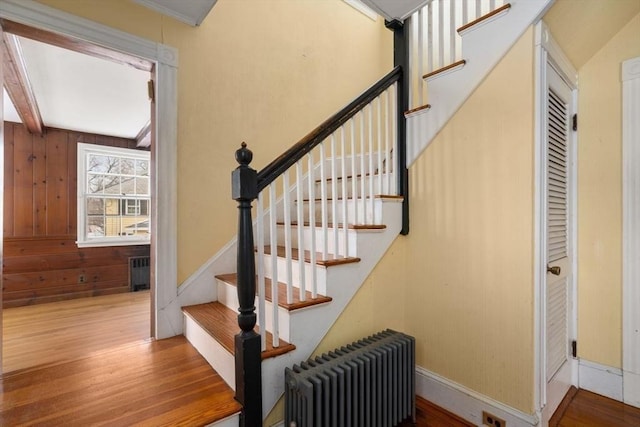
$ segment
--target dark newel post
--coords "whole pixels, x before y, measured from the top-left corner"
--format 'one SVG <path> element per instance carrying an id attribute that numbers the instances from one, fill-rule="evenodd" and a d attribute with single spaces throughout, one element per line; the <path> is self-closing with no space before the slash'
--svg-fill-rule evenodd
<path id="1" fill-rule="evenodd" d="M 386 22 L 386 26 L 394 31 L 394 66 L 401 66 L 402 74 L 398 82 L 398 94 L 397 98 L 398 106 L 397 112 L 398 152 L 397 154 L 398 186 L 400 194 L 404 197 L 402 219 L 402 225 L 401 234 L 406 235 L 409 233 L 409 187 L 408 170 L 406 164 L 406 120 L 404 114 L 409 108 L 410 75 L 409 68 L 409 41 L 410 33 L 409 29 L 402 21 L 395 20 L 390 22 Z"/>
<path id="2" fill-rule="evenodd" d="M 243 406 L 240 427 L 262 426 L 261 349 L 261 338 L 254 330 L 256 323 L 256 316 L 254 302 L 256 292 L 255 263 L 251 210 L 251 202 L 258 197 L 257 184 L 257 171 L 249 167 L 253 155 L 244 142 L 241 148 L 237 150 L 235 156 L 239 165 L 232 173 L 232 198 L 238 202 L 239 215 L 238 219 L 237 288 L 239 306 L 238 322 L 241 332 L 235 336 L 235 350 L 236 398 Z"/>

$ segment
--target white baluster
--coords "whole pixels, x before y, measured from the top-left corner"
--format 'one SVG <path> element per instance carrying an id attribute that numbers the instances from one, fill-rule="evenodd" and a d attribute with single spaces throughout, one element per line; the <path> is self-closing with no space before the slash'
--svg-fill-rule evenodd
<path id="1" fill-rule="evenodd" d="M 381 176 L 381 180 L 384 179 L 386 185 L 382 185 L 384 189 L 384 194 L 392 194 L 390 191 L 390 184 L 389 180 L 390 174 L 390 150 L 389 152 L 390 140 L 391 124 L 393 119 L 390 115 L 393 110 L 390 106 L 391 98 L 390 93 L 390 89 L 385 90 L 385 118 L 386 116 L 385 125 L 384 152 L 384 167 L 383 169 L 384 175 Z"/>
<path id="2" fill-rule="evenodd" d="M 480 0 L 476 0 L 475 9 L 475 15 L 474 19 L 475 19 L 479 18 L 482 14 L 482 1 Z"/>
<path id="3" fill-rule="evenodd" d="M 319 165 L 320 163 L 321 197 L 322 230 L 323 242 L 323 248 L 322 253 L 323 259 L 328 259 L 328 223 L 327 180 L 325 163 L 326 159 L 324 141 L 320 145 L 320 158 Z"/>
<path id="4" fill-rule="evenodd" d="M 462 2 L 462 25 L 467 24 L 469 21 L 468 14 L 468 10 L 469 2 L 465 0 L 465 1 Z"/>
<path id="5" fill-rule="evenodd" d="M 382 97 L 378 95 L 376 104 L 377 106 L 377 163 L 376 173 L 375 177 L 377 185 L 377 194 L 383 194 L 382 181 L 382 174 L 383 170 L 382 159 L 383 142 L 382 127 Z"/>
<path id="6" fill-rule="evenodd" d="M 361 184 L 361 189 L 360 194 L 362 198 L 363 202 L 362 206 L 363 208 L 362 219 L 361 224 L 366 224 L 367 211 L 366 194 L 366 184 L 367 176 L 365 166 L 365 157 L 366 153 L 365 146 L 365 118 L 364 109 L 360 113 L 360 168 L 361 176 L 360 180 Z M 357 204 L 357 200 L 353 202 Z"/>
<path id="7" fill-rule="evenodd" d="M 313 150 L 307 154 L 308 160 L 308 166 L 309 170 L 308 174 L 309 186 L 309 199 L 313 201 L 313 204 L 310 204 L 309 215 L 310 242 L 309 246 L 311 270 L 311 290 L 313 299 L 317 297 L 317 274 L 316 263 L 317 259 L 316 254 L 316 219 L 315 212 L 316 214 L 315 203 L 315 176 L 314 171 L 315 165 L 313 159 Z"/>
<path id="8" fill-rule="evenodd" d="M 356 165 L 355 124 L 353 117 L 350 121 L 350 132 L 351 162 L 351 173 L 352 177 L 351 182 L 351 191 L 352 193 L 350 199 L 353 200 L 354 205 L 353 224 L 358 224 L 358 205 L 357 201 L 358 197 L 357 184 L 358 177 Z"/>
<path id="9" fill-rule="evenodd" d="M 299 160 L 296 164 L 296 183 L 298 203 L 297 219 L 298 225 L 298 255 L 299 277 L 299 297 L 300 301 L 304 301 L 306 296 L 305 290 L 306 288 L 304 254 L 304 218 L 303 201 L 304 197 L 303 190 L 303 179 L 301 162 Z M 308 205 L 310 210 L 313 209 L 314 201 L 309 199 Z"/>
<path id="10" fill-rule="evenodd" d="M 439 63 L 439 68 L 443 67 L 448 64 L 446 64 L 444 58 L 445 41 L 444 40 L 445 29 L 444 20 L 444 10 L 445 8 L 443 4 L 444 0 L 439 0 L 437 4 L 438 6 L 438 49 L 439 57 L 438 55 Z"/>
<path id="11" fill-rule="evenodd" d="M 397 182 L 398 178 L 396 171 L 397 160 L 396 160 L 395 156 L 397 156 L 398 150 L 398 124 L 397 119 L 398 109 L 398 105 L 397 101 L 398 97 L 398 84 L 394 82 L 392 94 L 393 92 L 392 109 L 393 113 L 392 115 L 393 119 L 392 124 L 392 145 L 391 158 L 390 169 L 393 173 L 389 177 L 392 187 L 389 188 L 392 189 L 391 194 L 398 194 Z"/>
<path id="12" fill-rule="evenodd" d="M 277 219 L 276 208 L 277 204 L 276 199 L 276 183 L 274 182 L 269 185 L 270 219 L 270 240 L 271 262 L 272 272 L 271 276 L 272 287 L 271 285 L 272 297 L 272 317 L 273 315 L 272 324 L 273 325 L 272 332 L 272 343 L 274 347 L 279 347 L 278 318 L 278 295 L 277 288 L 278 278 L 277 255 Z M 266 325 L 260 325 L 261 329 L 266 327 Z"/>
<path id="13" fill-rule="evenodd" d="M 369 121 L 368 131 L 368 141 L 369 145 L 368 150 L 368 161 L 369 165 L 368 168 L 369 196 L 368 201 L 370 205 L 371 217 L 371 224 L 375 224 L 374 196 L 374 180 L 373 173 L 374 175 L 373 157 L 374 153 L 373 146 L 373 100 L 369 105 L 368 117 Z M 367 203 L 366 198 L 363 203 Z"/>
<path id="14" fill-rule="evenodd" d="M 289 172 L 288 170 L 283 173 L 283 194 L 284 216 L 284 236 L 285 250 L 286 270 L 287 296 L 287 303 L 289 304 L 293 303 L 292 256 L 291 220 L 290 188 L 289 177 Z M 273 283 L 272 286 L 278 286 L 277 283 Z M 302 227 L 300 223 L 298 227 Z"/>
<path id="15" fill-rule="evenodd" d="M 331 165 L 332 198 L 332 216 L 333 230 L 334 246 L 333 250 L 334 258 L 338 256 L 339 252 L 338 225 L 337 215 L 338 209 L 338 201 L 337 182 L 338 178 L 337 173 L 337 156 L 338 156 L 336 148 L 335 135 L 331 134 L 331 146 L 332 150 Z"/>
<path id="16" fill-rule="evenodd" d="M 456 42 L 457 30 L 455 16 L 455 0 L 449 0 L 449 59 L 449 63 L 454 63 L 456 60 Z"/>
<path id="17" fill-rule="evenodd" d="M 424 103 L 424 79 L 421 77 L 425 74 L 423 68 L 424 40 L 423 7 L 418 12 L 417 16 L 418 38 L 417 42 L 418 50 L 417 54 L 418 86 L 418 106 L 422 106 Z"/>
<path id="18" fill-rule="evenodd" d="M 257 253 L 258 293 L 258 324 L 260 325 L 261 347 L 262 351 L 266 350 L 265 303 L 266 294 L 265 289 L 264 253 L 264 207 L 263 194 L 262 192 L 258 194 L 257 213 Z"/>
<path id="19" fill-rule="evenodd" d="M 347 236 L 348 230 L 348 209 L 347 204 L 348 200 L 347 193 L 347 176 L 346 161 L 345 138 L 344 126 L 340 126 L 341 163 L 341 193 L 342 219 L 344 243 L 344 249 L 343 256 L 348 258 L 348 240 Z"/>
<path id="20" fill-rule="evenodd" d="M 427 49 L 428 60 L 427 73 L 435 70 L 434 62 L 434 46 L 433 41 L 434 35 L 433 26 L 434 28 L 433 7 L 433 2 L 430 2 L 427 6 L 427 45 L 426 49 Z M 418 78 L 422 79 L 422 75 Z"/>

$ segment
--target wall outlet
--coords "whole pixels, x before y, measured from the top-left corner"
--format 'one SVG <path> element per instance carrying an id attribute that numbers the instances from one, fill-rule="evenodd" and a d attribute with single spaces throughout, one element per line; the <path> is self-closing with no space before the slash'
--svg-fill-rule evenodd
<path id="1" fill-rule="evenodd" d="M 86 276 L 84 274 L 80 274 L 78 277 L 78 283 L 85 283 L 86 281 Z"/>
<path id="2" fill-rule="evenodd" d="M 506 422 L 503 420 L 485 411 L 483 411 L 482 416 L 483 421 L 483 425 L 493 427 L 506 427 Z"/>

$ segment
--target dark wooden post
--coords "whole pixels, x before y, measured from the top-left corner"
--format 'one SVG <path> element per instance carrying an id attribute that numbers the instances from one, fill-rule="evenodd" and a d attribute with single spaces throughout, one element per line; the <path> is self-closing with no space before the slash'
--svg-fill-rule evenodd
<path id="1" fill-rule="evenodd" d="M 401 66 L 402 74 L 398 82 L 397 103 L 397 134 L 398 142 L 397 165 L 397 176 L 399 193 L 404 197 L 402 219 L 402 225 L 401 234 L 406 235 L 409 233 L 409 187 L 408 170 L 406 164 L 406 119 L 404 114 L 409 108 L 410 75 L 409 68 L 409 42 L 410 32 L 404 22 L 396 20 L 385 23 L 388 28 L 394 31 L 394 66 Z"/>
<path id="2" fill-rule="evenodd" d="M 236 151 L 235 157 L 239 165 L 232 173 L 232 198 L 238 202 L 239 215 L 238 219 L 237 254 L 237 289 L 239 304 L 238 322 L 241 332 L 235 336 L 235 352 L 236 398 L 243 406 L 240 423 L 240 427 L 262 426 L 261 348 L 261 342 L 260 335 L 255 332 L 256 318 L 254 301 L 256 293 L 255 262 L 251 210 L 251 202 L 258 197 L 257 182 L 257 171 L 249 167 L 253 155 L 243 142 L 241 148 Z"/>

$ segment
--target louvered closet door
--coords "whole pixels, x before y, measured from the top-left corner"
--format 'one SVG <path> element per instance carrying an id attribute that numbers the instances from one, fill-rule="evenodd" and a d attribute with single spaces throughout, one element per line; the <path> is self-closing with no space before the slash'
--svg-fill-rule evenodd
<path id="1" fill-rule="evenodd" d="M 570 195 L 569 144 L 572 132 L 570 124 L 573 113 L 571 90 L 552 67 L 548 66 L 547 75 L 548 86 L 547 90 L 546 139 L 546 222 L 545 237 L 547 270 L 546 281 L 546 377 L 548 382 L 553 381 L 555 376 L 567 367 L 569 358 L 571 294 L 570 290 L 571 264 L 569 259 L 570 225 L 569 219 Z"/>

